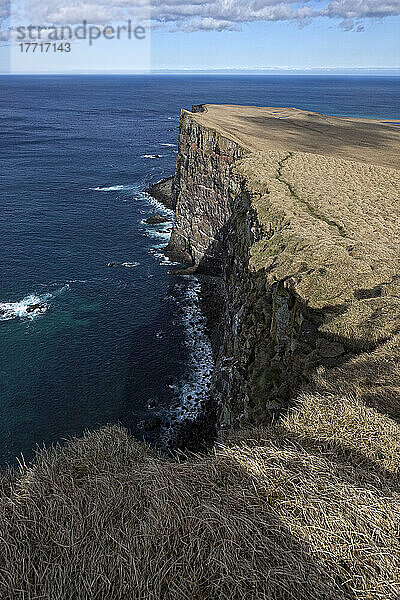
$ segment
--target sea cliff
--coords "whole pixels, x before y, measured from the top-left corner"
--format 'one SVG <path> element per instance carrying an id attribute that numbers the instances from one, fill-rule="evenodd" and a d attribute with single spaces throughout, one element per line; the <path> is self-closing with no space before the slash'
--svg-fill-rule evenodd
<path id="1" fill-rule="evenodd" d="M 222 284 L 221 324 L 211 396 L 219 404 L 218 430 L 269 423 L 286 409 L 298 391 L 308 385 L 317 372 L 330 372 L 350 364 L 364 351 L 377 348 L 399 331 L 400 279 L 397 213 L 398 205 L 399 174 L 397 169 L 381 166 L 386 161 L 396 167 L 396 157 L 393 151 L 398 135 L 395 126 L 377 121 L 340 119 L 292 109 L 261 109 L 245 107 L 196 106 L 192 113 L 182 110 L 176 171 L 173 186 L 176 222 L 167 250 L 191 265 L 197 272 L 220 276 Z M 377 142 L 385 139 L 383 150 Z"/>

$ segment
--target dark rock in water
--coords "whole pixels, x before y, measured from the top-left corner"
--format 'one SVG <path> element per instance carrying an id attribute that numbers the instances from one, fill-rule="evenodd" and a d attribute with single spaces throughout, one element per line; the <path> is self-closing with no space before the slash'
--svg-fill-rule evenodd
<path id="1" fill-rule="evenodd" d="M 46 305 L 44 304 L 36 303 L 38 304 L 34 304 L 27 306 L 26 311 L 27 313 L 31 313 L 36 311 L 38 310 L 43 311 L 46 309 Z"/>
<path id="2" fill-rule="evenodd" d="M 160 428 L 162 424 L 162 420 L 158 417 L 155 417 L 144 422 L 144 430 L 147 431 L 153 431 L 156 429 Z"/>
<path id="3" fill-rule="evenodd" d="M 173 177 L 169 177 L 149 186 L 145 191 L 154 198 L 160 202 L 166 207 L 170 209 L 175 209 L 175 201 L 173 197 L 172 187 Z"/>
<path id="4" fill-rule="evenodd" d="M 185 275 L 192 275 L 196 273 L 197 271 L 198 266 L 197 265 L 193 265 L 185 268 L 174 269 L 170 271 L 171 274 L 176 275 L 184 276 Z M 165 251 L 166 256 L 172 260 L 170 252 Z M 179 262 L 179 257 L 175 257 L 177 258 L 177 260 L 173 262 Z"/>
<path id="5" fill-rule="evenodd" d="M 149 401 L 147 406 L 149 410 L 151 410 L 155 409 L 157 404 L 155 400 L 150 400 L 152 401 Z"/>
<path id="6" fill-rule="evenodd" d="M 116 263 L 115 262 L 111 262 L 107 264 L 107 267 L 112 267 L 116 266 Z"/>
<path id="7" fill-rule="evenodd" d="M 168 219 L 159 214 L 156 214 L 151 216 L 145 220 L 146 223 L 152 225 L 168 222 Z"/>
<path id="8" fill-rule="evenodd" d="M 171 377 L 167 377 L 166 380 L 166 385 L 168 386 L 172 386 L 174 382 L 174 379 Z"/>

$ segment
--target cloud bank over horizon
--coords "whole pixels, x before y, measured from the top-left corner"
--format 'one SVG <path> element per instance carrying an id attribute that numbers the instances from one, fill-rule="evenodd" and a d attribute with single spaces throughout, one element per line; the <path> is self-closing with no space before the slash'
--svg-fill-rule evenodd
<path id="1" fill-rule="evenodd" d="M 206 2 L 199 0 L 154 0 L 150 3 L 146 0 L 57 0 L 31 0 L 11 2 L 7 0 L 0 0 L 0 20 L 5 24 L 8 16 L 12 13 L 14 22 L 19 18 L 26 23 L 39 24 L 51 24 L 57 26 L 78 24 L 85 20 L 91 23 L 102 24 L 130 19 L 145 21 L 153 27 L 164 28 L 169 31 L 184 31 L 188 32 L 209 31 L 240 30 L 242 25 L 257 22 L 292 22 L 304 27 L 317 18 L 330 20 L 346 31 L 363 32 L 367 23 L 386 18 L 400 15 L 400 0 L 304 0 L 300 1 L 296 0 L 213 0 Z"/>

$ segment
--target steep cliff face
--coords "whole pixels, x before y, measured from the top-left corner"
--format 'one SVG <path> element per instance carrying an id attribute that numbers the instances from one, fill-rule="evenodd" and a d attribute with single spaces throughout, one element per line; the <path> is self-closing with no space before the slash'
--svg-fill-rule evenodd
<path id="1" fill-rule="evenodd" d="M 250 249 L 264 234 L 252 202 L 252 193 L 246 187 L 246 180 L 234 168 L 235 162 L 247 154 L 247 150 L 215 131 L 203 127 L 196 123 L 188 112 L 182 111 L 176 174 L 173 186 L 176 205 L 176 222 L 168 248 L 170 252 L 178 253 L 182 259 L 197 267 L 197 271 L 222 277 L 223 308 L 220 316 L 221 322 L 211 394 L 218 404 L 219 428 L 230 428 L 248 422 L 265 422 L 285 405 L 292 386 L 297 386 L 301 373 L 294 374 L 294 357 L 299 355 L 299 335 L 304 320 L 297 302 L 281 283 L 268 284 L 263 272 L 252 271 L 249 267 Z M 290 371 L 290 383 L 286 372 Z M 314 328 L 309 324 L 310 333 Z"/>
<path id="2" fill-rule="evenodd" d="M 363 260 L 357 231 L 350 231 L 352 221 L 343 219 L 343 207 L 335 207 L 335 190 L 348 195 L 347 211 L 354 198 L 352 183 L 355 174 L 359 182 L 379 180 L 378 190 L 389 174 L 382 168 L 372 172 L 370 166 L 308 154 L 275 150 L 256 152 L 219 127 L 204 126 L 195 114 L 182 111 L 177 166 L 173 187 L 176 205 L 176 224 L 167 250 L 181 257 L 200 272 L 221 276 L 223 293 L 222 326 L 216 350 L 216 361 L 211 395 L 218 401 L 219 429 L 269 422 L 287 406 L 289 400 L 320 366 L 327 368 L 337 367 L 349 361 L 371 341 L 366 338 L 354 348 L 354 332 L 361 323 L 355 324 L 354 302 L 371 302 L 369 290 L 375 289 L 378 282 L 386 282 L 386 301 L 379 298 L 380 310 L 398 300 L 397 284 L 393 283 L 398 263 L 383 267 L 385 258 L 376 255 L 368 261 Z M 365 323 L 377 307 L 365 306 L 355 311 Z M 397 320 L 388 332 L 386 320 L 380 333 L 383 341 L 396 331 Z M 357 199 L 355 212 L 360 208 Z M 194 107 L 197 114 L 202 107 Z M 393 259 L 397 250 L 393 247 Z"/>
<path id="3" fill-rule="evenodd" d="M 198 265 L 199 270 L 220 273 L 225 240 L 225 227 L 231 215 L 230 197 L 231 169 L 234 162 L 244 154 L 243 150 L 235 143 L 221 136 L 216 132 L 198 125 L 187 111 L 182 111 L 176 172 L 173 184 L 173 194 L 176 205 L 176 222 L 168 248 L 168 252 L 176 252 L 187 262 Z"/>

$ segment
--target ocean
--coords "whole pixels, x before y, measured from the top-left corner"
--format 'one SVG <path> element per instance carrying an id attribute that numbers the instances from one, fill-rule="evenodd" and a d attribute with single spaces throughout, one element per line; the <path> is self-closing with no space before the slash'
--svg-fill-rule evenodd
<path id="1" fill-rule="evenodd" d="M 122 423 L 135 435 L 154 443 L 160 441 L 159 421 L 172 423 L 195 415 L 198 403 L 206 396 L 212 364 L 211 352 L 198 302 L 198 284 L 194 278 L 169 275 L 171 264 L 160 251 L 168 239 L 173 215 L 142 191 L 147 185 L 173 173 L 176 157 L 180 109 L 203 103 L 221 103 L 295 107 L 341 116 L 399 119 L 400 78 L 385 77 L 168 75 L 150 76 L 62 76 L 2 76 L 0 103 L 1 134 L 0 271 L 0 465 L 13 464 L 21 452 L 30 461 L 36 445 L 50 444 L 108 423 Z M 150 226 L 144 220 L 156 210 L 169 220 L 164 225 Z M 168 440 L 168 429 L 163 429 L 160 438 Z M 38 303 L 43 308 L 29 312 Z"/>

